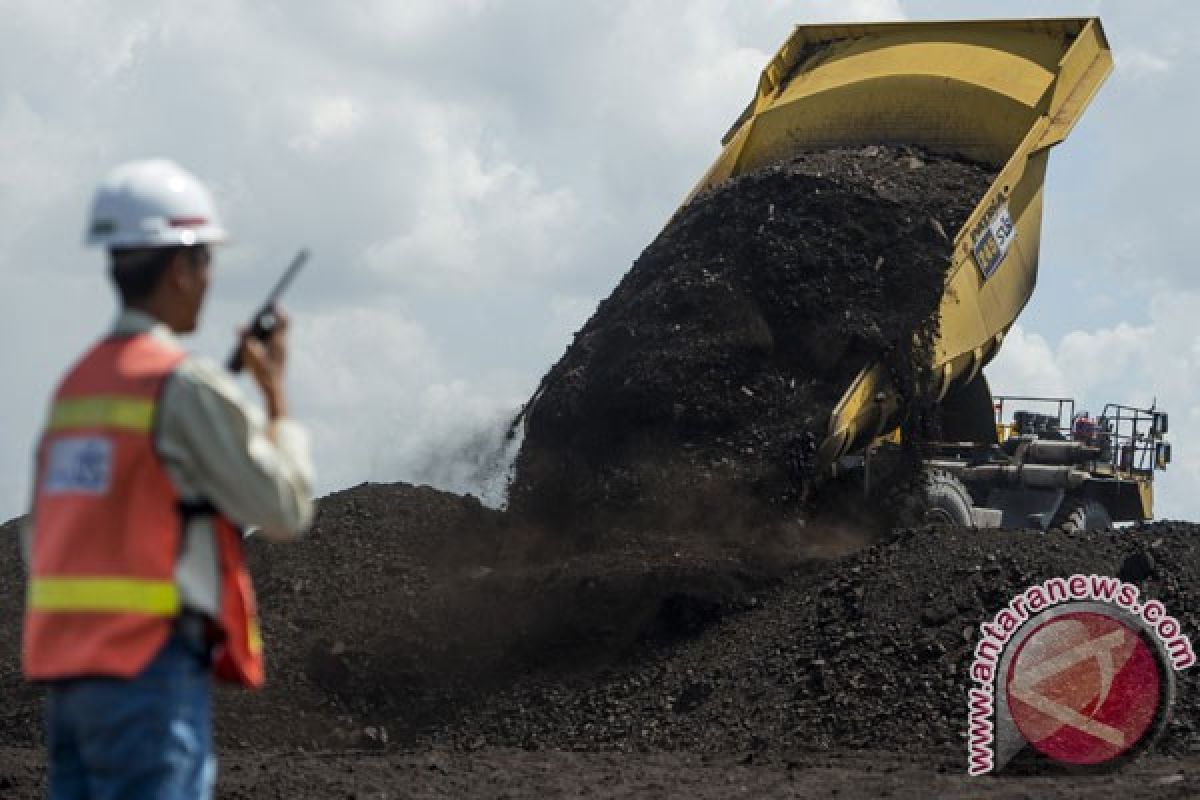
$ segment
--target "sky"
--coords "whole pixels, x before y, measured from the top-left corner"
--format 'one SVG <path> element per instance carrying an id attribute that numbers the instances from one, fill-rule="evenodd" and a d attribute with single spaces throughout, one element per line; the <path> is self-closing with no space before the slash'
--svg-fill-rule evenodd
<path id="1" fill-rule="evenodd" d="M 427 482 L 446 489 L 486 493 L 474 456 L 494 446 L 515 411 L 719 152 L 719 139 L 750 99 L 760 70 L 797 23 L 1023 16 L 1101 16 L 1118 66 L 1072 135 L 1050 158 L 1039 287 L 988 374 L 996 392 L 1070 394 L 1095 411 L 1107 401 L 1151 403 L 1171 412 L 1175 462 L 1158 484 L 1158 516 L 1200 519 L 1200 458 L 1188 446 L 1200 440 L 1200 281 L 1188 241 L 1200 223 L 1200 165 L 1192 145 L 1198 121 L 1200 4 L 1178 2 L 653 0 L 345 0 L 341 3 L 213 0 L 202 5 L 166 0 L 120 2 L 0 0 L 0 355 L 8 379 L 0 425 L 0 519 L 20 514 L 27 504 L 32 451 L 48 398 L 65 367 L 109 325 L 116 310 L 102 255 L 81 245 L 91 191 L 110 166 L 136 157 L 172 157 L 209 183 L 235 240 L 218 252 L 211 295 L 191 350 L 218 358 L 299 246 L 314 256 L 285 299 L 294 322 L 290 383 L 294 414 L 312 429 L 320 494 L 369 480 Z"/>

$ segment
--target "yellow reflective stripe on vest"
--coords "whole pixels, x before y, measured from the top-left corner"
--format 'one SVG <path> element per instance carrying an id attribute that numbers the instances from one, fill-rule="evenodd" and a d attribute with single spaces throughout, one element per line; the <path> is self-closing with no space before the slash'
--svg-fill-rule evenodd
<path id="1" fill-rule="evenodd" d="M 168 616 L 175 616 L 180 610 L 179 592 L 175 584 L 170 581 L 88 577 L 84 578 L 35 578 L 30 583 L 27 599 L 29 610 L 47 612 L 121 612 Z"/>
<path id="2" fill-rule="evenodd" d="M 252 617 L 248 620 L 247 633 L 249 652 L 256 655 L 262 653 L 263 647 L 263 640 L 261 634 L 261 629 L 256 617 Z"/>
<path id="3" fill-rule="evenodd" d="M 110 396 L 97 395 L 56 401 L 52 409 L 47 429 L 52 432 L 78 428 L 108 428 L 139 432 L 149 432 L 153 425 L 155 402 L 149 399 L 133 396 Z"/>

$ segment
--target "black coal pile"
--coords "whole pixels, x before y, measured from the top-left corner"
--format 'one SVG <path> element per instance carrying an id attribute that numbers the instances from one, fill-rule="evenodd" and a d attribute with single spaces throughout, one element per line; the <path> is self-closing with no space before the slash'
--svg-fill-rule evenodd
<path id="1" fill-rule="evenodd" d="M 22 620 L 25 596 L 25 577 L 18 536 L 20 520 L 11 520 L 0 526 L 0 619 L 5 620 L 0 626 L 0 697 L 4 698 L 0 706 L 0 746 L 24 743 L 39 738 L 43 726 L 40 707 L 40 693 L 23 681 L 20 666 Z"/>
<path id="2" fill-rule="evenodd" d="M 1158 523 L 1135 530 L 1093 535 L 933 528 L 897 531 L 886 541 L 853 556 L 797 570 L 776 587 L 743 596 L 738 604 L 724 606 L 700 627 L 673 629 L 669 636 L 651 630 L 623 663 L 589 670 L 534 672 L 475 707 L 434 736 L 466 746 L 500 745 L 555 749 L 682 750 L 715 753 L 781 753 L 817 749 L 963 753 L 969 665 L 982 621 L 989 621 L 1017 593 L 1038 581 L 1080 573 L 1116 576 L 1137 583 L 1144 597 L 1160 599 L 1194 640 L 1200 631 L 1200 526 L 1185 523 Z M 1193 670 L 1179 674 L 1178 703 L 1159 750 L 1179 754 L 1200 750 L 1200 689 Z"/>
<path id="3" fill-rule="evenodd" d="M 901 391 L 916 396 L 955 235 L 993 177 L 989 168 L 911 149 L 875 146 L 814 153 L 739 177 L 695 199 L 672 219 L 577 335 L 561 360 L 549 371 L 527 409 L 526 432 L 510 497 L 510 509 L 533 518 L 565 525 L 598 512 L 633 511 L 657 524 L 728 524 L 734 516 L 756 525 L 801 501 L 810 454 L 827 429 L 830 411 L 862 367 L 878 358 L 888 364 Z"/>
<path id="4" fill-rule="evenodd" d="M 679 627 L 701 629 L 750 592 L 783 576 L 788 556 L 778 536 L 768 544 L 753 538 L 696 541 L 682 532 L 611 532 L 580 546 L 482 506 L 478 500 L 421 486 L 365 484 L 321 499 L 315 527 L 304 542 L 283 547 L 250 540 L 249 555 L 259 594 L 268 658 L 269 686 L 260 693 L 228 692 L 219 706 L 219 729 L 231 744 L 254 747 L 293 743 L 317 747 L 380 747 L 411 742 L 524 675 L 544 669 L 565 670 L 622 662 L 644 637 Z"/>
<path id="5" fill-rule="evenodd" d="M 620 663 L 648 632 L 702 628 L 750 591 L 784 575 L 788 555 L 779 536 L 766 543 L 754 537 L 697 540 L 680 531 L 610 532 L 585 545 L 529 528 L 469 497 L 411 485 L 364 484 L 321 499 L 314 529 L 298 544 L 274 545 L 253 537 L 246 544 L 258 594 L 266 647 L 268 682 L 264 691 L 222 690 L 217 707 L 218 734 L 225 746 L 259 749 L 281 746 L 376 748 L 409 741 L 531 670 Z M 23 682 L 20 671 L 20 630 L 25 582 L 14 521 L 0 527 L 0 615 L 11 621 L 0 632 L 0 747 L 35 744 L 41 740 L 40 691 Z"/>
<path id="6" fill-rule="evenodd" d="M 218 734 L 224 748 L 266 751 L 283 746 L 350 750 L 436 747 L 784 754 L 798 750 L 873 750 L 962 756 L 968 666 L 979 628 L 1020 590 L 1051 577 L 1096 573 L 1128 579 L 1165 605 L 1194 639 L 1200 632 L 1200 525 L 1164 522 L 1125 531 L 1090 535 L 929 528 L 897 531 L 876 545 L 839 558 L 810 559 L 797 540 L 794 552 L 761 553 L 761 543 L 718 542 L 664 529 L 642 539 L 622 530 L 585 547 L 523 529 L 473 500 L 421 487 L 365 485 L 322 499 L 320 520 L 308 540 L 292 547 L 250 542 L 267 637 L 270 683 L 264 692 L 222 691 L 218 704 Z M 0 628 L 0 746 L 30 746 L 40 741 L 39 694 L 19 680 L 19 630 L 23 585 L 12 524 L 1 527 L 0 609 L 13 624 Z M 1200 749 L 1200 686 L 1191 671 L 1179 674 L 1178 704 L 1161 748 L 1173 754 Z"/>

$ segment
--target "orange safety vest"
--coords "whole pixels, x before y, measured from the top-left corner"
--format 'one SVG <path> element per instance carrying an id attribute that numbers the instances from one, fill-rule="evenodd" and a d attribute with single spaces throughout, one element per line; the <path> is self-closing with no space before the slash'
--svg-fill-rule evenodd
<path id="1" fill-rule="evenodd" d="M 138 675 L 163 647 L 182 609 L 175 573 L 187 520 L 177 492 L 158 455 L 154 436 L 157 402 L 165 382 L 186 354 L 146 333 L 102 340 L 71 370 L 57 392 L 47 426 L 38 448 L 32 552 L 23 639 L 23 667 L 27 679 L 38 681 L 102 675 L 129 678 Z M 221 585 L 219 616 L 213 621 L 214 673 L 221 680 L 257 688 L 264 680 L 261 642 L 252 587 L 244 561 L 240 531 L 216 511 L 211 509 Z"/>

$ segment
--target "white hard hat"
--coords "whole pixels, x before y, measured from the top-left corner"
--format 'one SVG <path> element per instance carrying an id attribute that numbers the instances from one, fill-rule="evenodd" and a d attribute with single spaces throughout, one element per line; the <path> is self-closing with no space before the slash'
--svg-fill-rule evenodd
<path id="1" fill-rule="evenodd" d="M 173 162 L 164 159 L 127 162 L 113 169 L 100 184 L 95 194 L 85 241 L 87 245 L 109 248 L 149 248 L 225 242 L 227 234 L 219 219 L 210 193 L 197 178 Z"/>

